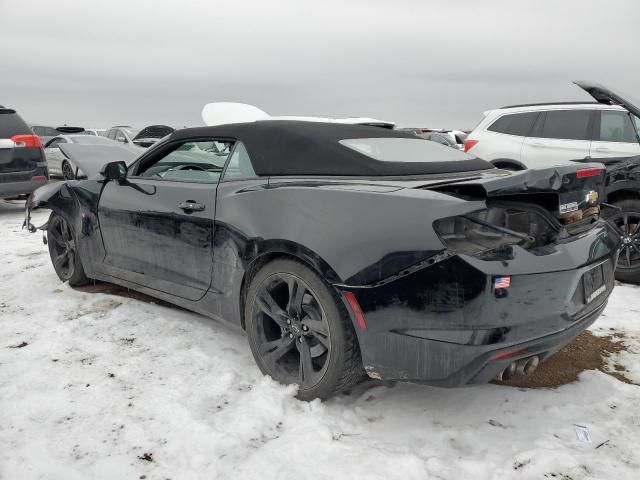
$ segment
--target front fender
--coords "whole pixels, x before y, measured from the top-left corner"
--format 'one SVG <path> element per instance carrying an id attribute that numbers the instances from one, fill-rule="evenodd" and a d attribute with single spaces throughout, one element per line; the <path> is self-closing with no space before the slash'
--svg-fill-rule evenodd
<path id="1" fill-rule="evenodd" d="M 23 228 L 27 228 L 30 233 L 34 233 L 39 229 L 46 229 L 46 224 L 36 228 L 31 222 L 31 211 L 42 208 L 46 208 L 64 214 L 70 214 L 69 208 L 77 209 L 77 200 L 67 182 L 55 182 L 43 186 L 35 190 L 29 197 L 25 205 L 25 220 L 23 224 Z"/>

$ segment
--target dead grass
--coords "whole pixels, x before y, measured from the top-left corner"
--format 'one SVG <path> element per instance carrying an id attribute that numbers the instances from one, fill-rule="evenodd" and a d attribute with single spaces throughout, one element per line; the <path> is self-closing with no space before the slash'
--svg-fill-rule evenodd
<path id="1" fill-rule="evenodd" d="M 517 376 L 509 380 L 495 383 L 508 386 L 532 388 L 553 388 L 576 381 L 580 373 L 586 370 L 597 370 L 612 376 L 625 383 L 634 383 L 624 376 L 625 368 L 621 365 L 615 364 L 612 371 L 609 367 L 608 358 L 626 349 L 623 340 L 624 336 L 620 333 L 607 336 L 595 336 L 589 331 L 583 331 L 573 342 L 540 364 L 534 373 L 528 376 Z"/>

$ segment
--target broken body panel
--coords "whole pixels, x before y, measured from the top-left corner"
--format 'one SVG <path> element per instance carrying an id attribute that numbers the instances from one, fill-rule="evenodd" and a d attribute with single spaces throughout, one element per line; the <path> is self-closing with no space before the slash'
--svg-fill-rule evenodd
<path id="1" fill-rule="evenodd" d="M 49 185 L 36 191 L 27 204 L 26 223 L 30 225 L 30 210 L 48 207 L 67 218 L 77 235 L 77 246 L 87 277 L 120 284 L 242 328 L 242 306 L 248 278 L 263 263 L 277 256 L 292 256 L 315 270 L 339 292 L 353 292 L 366 320 L 365 328 L 354 321 L 365 368 L 372 377 L 411 380 L 446 386 L 456 386 L 490 380 L 509 358 L 493 359 L 493 355 L 518 345 L 520 357 L 534 352 L 542 358 L 563 346 L 599 316 L 613 287 L 612 268 L 616 260 L 618 240 L 611 228 L 597 217 L 597 196 L 602 184 L 602 171 L 580 179 L 573 167 L 511 173 L 498 170 L 402 177 L 265 177 L 198 186 L 197 193 L 211 199 L 213 207 L 194 216 L 177 210 L 151 211 L 159 191 L 155 182 L 107 182 L 101 177 Z M 486 256 L 470 255 L 456 251 L 433 226 L 441 219 L 463 217 L 490 210 L 497 201 L 522 207 L 552 231 L 551 237 L 534 248 L 518 240 L 532 235 L 514 230 L 511 223 L 500 226 L 504 235 L 517 237 Z M 584 284 L 595 268 L 603 278 L 594 295 Z M 512 285 L 504 291 L 494 289 L 495 276 L 510 275 Z M 176 198 L 192 198 L 196 189 L 178 184 Z M 578 220 L 563 218 L 562 205 L 581 215 Z M 481 234 L 495 233 L 495 227 L 483 225 Z M 118 242 L 120 251 L 107 251 Z"/>

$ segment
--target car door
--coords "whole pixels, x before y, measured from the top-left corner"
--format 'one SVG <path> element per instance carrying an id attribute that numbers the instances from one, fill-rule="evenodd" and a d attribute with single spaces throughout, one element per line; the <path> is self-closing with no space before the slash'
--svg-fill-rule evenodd
<path id="1" fill-rule="evenodd" d="M 99 200 L 98 217 L 106 255 L 103 261 L 105 270 L 110 275 L 156 290 L 194 301 L 200 299 L 206 292 L 211 282 L 216 191 L 219 178 L 233 143 L 229 140 L 200 139 L 170 142 L 142 157 L 133 165 L 124 181 L 107 183 Z"/>
<path id="2" fill-rule="evenodd" d="M 590 152 L 591 157 L 595 159 L 609 157 L 622 157 L 640 155 L 640 146 L 637 128 L 640 122 L 637 117 L 632 116 L 629 112 L 621 110 L 602 110 L 597 113 L 597 118 L 594 127 L 594 132 Z"/>
<path id="3" fill-rule="evenodd" d="M 65 158 L 59 147 L 60 143 L 67 143 L 66 139 L 61 137 L 57 137 L 52 139 L 45 145 L 44 149 L 47 162 L 50 173 L 53 173 L 59 175 L 62 173 L 61 164 L 63 159 Z"/>
<path id="4" fill-rule="evenodd" d="M 551 110 L 544 112 L 539 116 L 529 137 L 524 140 L 521 155 L 522 162 L 531 168 L 540 168 L 569 163 L 573 160 L 583 159 L 590 155 L 590 134 L 595 114 L 592 110 L 582 109 L 566 109 L 562 110 Z"/>

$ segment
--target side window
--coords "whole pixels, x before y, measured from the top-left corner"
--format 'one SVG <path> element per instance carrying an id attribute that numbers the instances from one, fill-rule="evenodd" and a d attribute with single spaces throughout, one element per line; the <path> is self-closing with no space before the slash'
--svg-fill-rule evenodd
<path id="1" fill-rule="evenodd" d="M 110 129 L 106 132 L 105 136 L 110 139 L 115 140 L 115 133 L 114 129 Z"/>
<path id="2" fill-rule="evenodd" d="M 617 111 L 602 111 L 600 115 L 600 128 L 597 140 L 607 142 L 638 143 L 634 126 L 628 113 Z"/>
<path id="3" fill-rule="evenodd" d="M 126 142 L 126 138 L 124 134 L 121 130 L 116 130 L 115 135 L 115 140 L 119 142 L 125 143 Z"/>
<path id="4" fill-rule="evenodd" d="M 141 163 L 135 175 L 160 180 L 205 183 L 217 183 L 229 155 L 233 147 L 234 142 L 229 140 L 220 141 L 216 140 L 206 141 L 189 141 L 173 145 L 169 151 L 164 151 L 159 157 L 155 156 Z"/>
<path id="5" fill-rule="evenodd" d="M 539 113 L 540 112 L 524 112 L 526 113 L 508 114 L 504 115 L 497 119 L 488 129 L 488 130 L 500 133 L 521 136 L 528 136 Z"/>
<path id="6" fill-rule="evenodd" d="M 256 178 L 257 176 L 254 171 L 248 152 L 242 142 L 238 142 L 231 156 L 223 177 L 225 180 L 238 179 Z"/>
<path id="7" fill-rule="evenodd" d="M 554 110 L 546 112 L 546 116 L 544 124 L 542 128 L 541 137 L 553 139 L 586 140 L 589 138 L 588 129 L 591 112 L 587 110 Z"/>
<path id="8" fill-rule="evenodd" d="M 638 138 L 640 138 L 640 118 L 634 115 L 632 115 L 633 119 L 633 121 Z"/>

